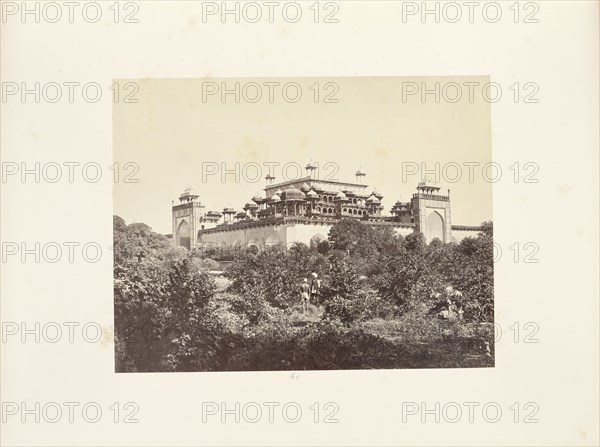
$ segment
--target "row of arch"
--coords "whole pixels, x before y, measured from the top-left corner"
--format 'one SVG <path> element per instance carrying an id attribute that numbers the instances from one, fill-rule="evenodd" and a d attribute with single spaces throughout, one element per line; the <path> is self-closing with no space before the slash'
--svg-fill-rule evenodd
<path id="1" fill-rule="evenodd" d="M 180 238 L 190 238 L 190 226 L 186 219 L 182 219 L 177 228 L 177 236 Z M 342 212 L 352 215 L 361 216 L 365 216 L 368 214 L 366 210 L 362 210 L 351 208 L 343 208 Z M 332 215 L 336 214 L 336 207 L 321 207 L 319 206 L 314 209 L 323 214 L 328 214 Z M 288 215 L 287 211 L 285 214 Z"/>
<path id="2" fill-rule="evenodd" d="M 333 196 L 323 195 L 321 198 L 323 202 L 332 203 L 335 201 L 335 196 Z M 354 198 L 350 198 L 348 199 L 351 204 L 358 205 L 363 205 L 363 200 L 361 199 Z"/>
<path id="3" fill-rule="evenodd" d="M 321 212 L 325 214 L 335 214 L 335 208 L 329 207 L 316 207 L 315 210 Z"/>
<path id="4" fill-rule="evenodd" d="M 346 213 L 346 212 L 352 215 L 366 216 L 367 215 L 367 211 L 365 210 L 361 210 L 350 208 L 343 208 L 342 212 Z"/>
<path id="5" fill-rule="evenodd" d="M 342 212 L 347 213 L 353 215 L 365 216 L 367 215 L 367 211 L 366 210 L 362 210 L 351 208 L 344 208 L 343 207 Z M 336 212 L 335 208 L 329 207 L 316 207 L 315 210 L 320 212 L 324 214 L 335 214 Z"/>
<path id="6" fill-rule="evenodd" d="M 226 241 L 214 242 L 207 242 L 202 244 L 204 249 L 214 248 L 223 250 L 230 249 L 250 249 L 252 250 L 279 245 L 281 242 L 277 235 L 271 235 L 263 241 L 256 238 L 252 238 L 245 244 L 239 239 L 234 240 L 230 245 Z M 320 233 L 315 235 L 311 238 L 309 243 L 310 245 L 327 240 L 326 236 Z M 297 242 L 292 242 L 287 245 L 292 246 Z"/>

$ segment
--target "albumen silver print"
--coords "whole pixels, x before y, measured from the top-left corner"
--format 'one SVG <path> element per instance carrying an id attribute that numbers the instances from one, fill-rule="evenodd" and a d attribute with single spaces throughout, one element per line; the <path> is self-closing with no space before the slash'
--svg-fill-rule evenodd
<path id="1" fill-rule="evenodd" d="M 144 173 L 144 181 L 115 183 L 114 250 L 116 372 L 248 371 L 492 367 L 494 363 L 494 248 L 491 210 L 492 184 L 503 174 L 501 166 L 491 161 L 490 104 L 483 94 L 491 83 L 484 77 L 444 78 L 371 78 L 139 80 L 138 102 L 114 104 L 114 157 L 126 167 L 128 160 L 138 160 L 135 168 Z M 466 85 L 481 94 L 462 95 L 459 89 Z"/>

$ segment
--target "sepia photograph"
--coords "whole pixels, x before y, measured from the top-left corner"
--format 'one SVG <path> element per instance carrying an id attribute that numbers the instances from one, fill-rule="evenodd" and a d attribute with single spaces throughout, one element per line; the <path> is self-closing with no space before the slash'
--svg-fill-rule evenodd
<path id="1" fill-rule="evenodd" d="M 164 79 L 139 80 L 138 102 L 113 104 L 114 159 L 131 179 L 114 184 L 114 249 L 115 363 L 116 372 L 182 372 L 439 368 L 478 368 L 494 366 L 494 255 L 491 181 L 498 166 L 492 162 L 490 105 L 483 94 L 490 79 L 485 77 L 364 78 Z"/>
<path id="2" fill-rule="evenodd" d="M 0 332 L 0 446 L 600 446 L 599 314 L 600 0 L 572 1 L 325 0 L 303 1 L 74 1 L 1 0 L 0 5 Z"/>

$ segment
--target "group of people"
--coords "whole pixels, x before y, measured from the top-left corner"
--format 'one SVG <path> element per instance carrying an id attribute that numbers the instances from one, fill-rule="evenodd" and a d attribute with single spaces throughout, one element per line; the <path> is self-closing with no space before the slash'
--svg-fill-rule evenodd
<path id="1" fill-rule="evenodd" d="M 303 311 L 306 315 L 308 311 L 308 305 L 310 301 L 312 304 L 318 306 L 319 304 L 319 300 L 321 284 L 321 280 L 318 278 L 318 274 L 313 272 L 312 277 L 309 284 L 308 278 L 305 278 L 300 286 L 300 292 Z"/>

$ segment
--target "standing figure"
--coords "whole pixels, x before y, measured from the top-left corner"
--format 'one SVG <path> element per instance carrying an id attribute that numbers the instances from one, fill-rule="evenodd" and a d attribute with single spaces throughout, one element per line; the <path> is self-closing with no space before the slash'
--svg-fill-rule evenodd
<path id="1" fill-rule="evenodd" d="M 307 278 L 304 278 L 303 282 L 300 287 L 301 298 L 302 302 L 302 306 L 304 314 L 306 315 L 308 311 L 309 293 L 310 289 Z"/>
<path id="2" fill-rule="evenodd" d="M 313 272 L 312 275 L 312 279 L 310 285 L 310 294 L 312 303 L 317 306 L 319 305 L 319 300 L 321 281 L 318 277 L 317 273 Z"/>

